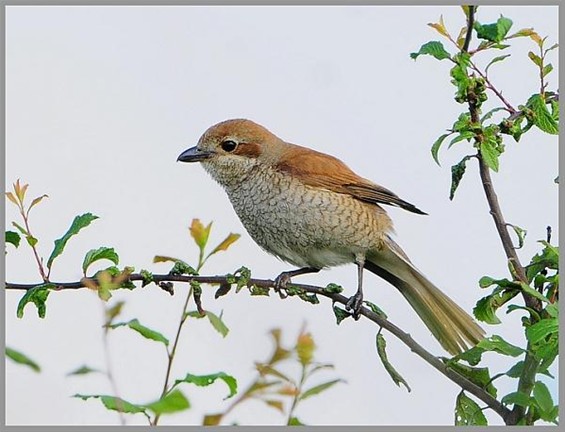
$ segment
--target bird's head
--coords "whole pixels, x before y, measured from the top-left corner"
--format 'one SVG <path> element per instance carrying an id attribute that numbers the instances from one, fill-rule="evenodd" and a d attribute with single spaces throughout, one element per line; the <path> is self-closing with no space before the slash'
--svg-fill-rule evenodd
<path id="1" fill-rule="evenodd" d="M 247 119 L 234 119 L 224 121 L 210 127 L 200 138 L 197 145 L 186 150 L 178 156 L 177 161 L 186 162 L 201 162 L 204 168 L 223 186 L 228 186 L 240 182 L 255 167 L 259 165 L 273 165 L 284 149 L 285 143 L 265 128 Z"/>

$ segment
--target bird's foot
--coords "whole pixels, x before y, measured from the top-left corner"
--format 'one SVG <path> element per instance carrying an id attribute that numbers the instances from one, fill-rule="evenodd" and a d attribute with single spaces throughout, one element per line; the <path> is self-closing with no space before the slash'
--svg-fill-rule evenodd
<path id="1" fill-rule="evenodd" d="M 350 297 L 345 306 L 346 310 L 352 311 L 352 315 L 355 320 L 358 320 L 360 317 L 360 313 L 363 303 L 363 292 L 358 291 L 351 297 Z"/>
<path id="2" fill-rule="evenodd" d="M 288 295 L 283 291 L 286 289 L 287 285 L 291 280 L 292 272 L 283 272 L 275 278 L 274 285 L 274 289 L 276 293 L 278 293 L 281 299 L 285 299 Z"/>

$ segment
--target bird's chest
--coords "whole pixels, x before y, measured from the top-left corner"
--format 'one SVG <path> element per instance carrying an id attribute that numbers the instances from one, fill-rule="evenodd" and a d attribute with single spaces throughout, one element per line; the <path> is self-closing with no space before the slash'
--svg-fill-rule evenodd
<path id="1" fill-rule="evenodd" d="M 262 248 L 284 260 L 299 266 L 323 267 L 342 264 L 353 260 L 354 249 L 368 247 L 367 242 L 354 226 L 356 220 L 349 207 L 350 203 L 346 196 L 306 186 L 297 181 L 275 172 L 256 172 L 253 176 L 237 185 L 226 188 L 233 206 L 244 226 L 252 237 Z"/>

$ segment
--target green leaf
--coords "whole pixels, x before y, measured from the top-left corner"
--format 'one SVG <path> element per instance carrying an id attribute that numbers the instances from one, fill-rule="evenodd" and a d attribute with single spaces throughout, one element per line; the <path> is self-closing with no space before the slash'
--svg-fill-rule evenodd
<path id="1" fill-rule="evenodd" d="M 469 141 L 475 137 L 475 133 L 472 131 L 466 131 L 464 130 L 459 133 L 456 137 L 451 140 L 448 146 L 448 149 L 452 147 L 455 144 L 461 141 L 465 140 Z"/>
<path id="2" fill-rule="evenodd" d="M 441 135 L 434 143 L 431 148 L 431 152 L 434 160 L 438 165 L 439 166 L 441 166 L 439 161 L 438 154 L 441 145 L 445 139 L 447 137 L 452 134 L 451 133 L 448 133 Z"/>
<path id="3" fill-rule="evenodd" d="M 158 415 L 167 414 L 182 411 L 190 408 L 189 402 L 185 396 L 179 390 L 175 389 L 168 393 L 160 399 L 152 403 L 146 405 L 146 408 L 152 411 Z"/>
<path id="4" fill-rule="evenodd" d="M 553 70 L 553 68 L 552 64 L 548 64 L 544 66 L 542 70 L 542 76 L 545 77 Z"/>
<path id="5" fill-rule="evenodd" d="M 5 243 L 7 244 L 9 243 L 13 245 L 17 248 L 19 245 L 21 240 L 21 236 L 17 233 L 12 231 L 5 231 Z"/>
<path id="6" fill-rule="evenodd" d="M 530 397 L 526 394 L 522 392 L 512 392 L 503 397 L 501 401 L 503 404 L 508 405 L 512 404 L 521 406 L 528 407 L 530 403 Z"/>
<path id="7" fill-rule="evenodd" d="M 526 328 L 526 336 L 528 340 L 531 344 L 536 344 L 543 341 L 546 337 L 552 334 L 557 334 L 559 330 L 559 322 L 557 318 L 546 318 Z"/>
<path id="8" fill-rule="evenodd" d="M 367 306 L 368 306 L 371 311 L 376 314 L 386 319 L 387 318 L 387 314 L 379 307 L 375 304 L 371 302 L 364 300 L 363 303 Z"/>
<path id="9" fill-rule="evenodd" d="M 141 413 L 146 413 L 146 408 L 142 405 L 137 405 L 120 398 L 114 396 L 104 395 L 90 395 L 76 394 L 71 397 L 79 398 L 83 400 L 87 400 L 93 398 L 100 399 L 106 409 L 120 412 L 132 414 Z"/>
<path id="10" fill-rule="evenodd" d="M 46 313 L 46 301 L 51 289 L 55 289 L 55 285 L 50 283 L 46 283 L 34 287 L 26 291 L 20 300 L 17 307 L 17 317 L 22 318 L 24 314 L 24 307 L 29 303 L 33 303 L 37 308 L 39 318 L 44 318 Z"/>
<path id="11" fill-rule="evenodd" d="M 533 119 L 533 123 L 541 130 L 547 133 L 557 135 L 559 131 L 558 123 L 553 117 L 549 111 L 547 107 L 546 103 L 540 94 L 534 94 L 528 101 L 526 105 L 532 110 L 534 114 Z"/>
<path id="12" fill-rule="evenodd" d="M 533 396 L 536 403 L 542 412 L 548 413 L 552 411 L 554 406 L 554 403 L 550 393 L 546 385 L 542 382 L 536 381 L 534 385 L 533 392 Z"/>
<path id="13" fill-rule="evenodd" d="M 386 349 L 386 341 L 382 334 L 378 332 L 376 339 L 377 352 L 386 370 L 396 385 L 400 387 L 400 384 L 403 384 L 409 392 L 412 391 L 410 387 L 403 377 L 399 374 L 389 361 L 387 356 Z"/>
<path id="14" fill-rule="evenodd" d="M 493 335 L 480 341 L 476 346 L 486 351 L 493 351 L 505 355 L 509 356 L 516 357 L 524 353 L 524 349 L 511 344 L 506 341 L 501 337 L 497 335 Z"/>
<path id="15" fill-rule="evenodd" d="M 484 352 L 491 351 L 501 354 L 513 357 L 517 357 L 525 352 L 522 348 L 513 345 L 507 342 L 498 335 L 494 335 L 480 341 L 477 345 L 458 355 L 453 357 L 452 361 L 464 360 L 473 366 L 477 365 L 481 360 L 482 355 Z"/>
<path id="16" fill-rule="evenodd" d="M 229 329 L 222 320 L 220 315 L 220 317 L 209 311 L 206 311 L 206 316 L 208 317 L 209 321 L 215 330 L 223 336 L 221 337 L 226 337 L 229 331 Z"/>
<path id="17" fill-rule="evenodd" d="M 452 177 L 449 200 L 453 200 L 456 191 L 461 181 L 466 170 L 466 163 L 468 159 L 469 161 L 470 156 L 465 156 L 460 162 L 455 165 L 454 164 L 451 168 Z"/>
<path id="18" fill-rule="evenodd" d="M 305 424 L 300 421 L 297 417 L 291 417 L 289 420 L 287 425 L 290 426 L 304 426 Z"/>
<path id="19" fill-rule="evenodd" d="M 449 53 L 445 49 L 442 43 L 438 41 L 430 41 L 421 46 L 420 51 L 411 53 L 410 56 L 414 60 L 421 55 L 430 55 L 439 60 L 447 59 L 451 58 Z"/>
<path id="20" fill-rule="evenodd" d="M 84 258 L 82 266 L 83 272 L 86 275 L 88 267 L 96 261 L 104 259 L 109 260 L 115 265 L 119 265 L 119 259 L 118 255 L 114 250 L 114 248 L 104 247 L 99 248 L 88 251 Z"/>
<path id="21" fill-rule="evenodd" d="M 93 221 L 99 217 L 90 213 L 86 213 L 75 217 L 70 227 L 66 233 L 59 239 L 55 240 L 55 245 L 53 250 L 47 262 L 47 267 L 51 269 L 54 259 L 56 258 L 62 253 L 68 241 L 72 236 L 77 234 L 82 229 L 88 226 Z"/>
<path id="22" fill-rule="evenodd" d="M 343 381 L 340 379 L 335 379 L 315 386 L 309 389 L 304 391 L 299 397 L 299 400 L 303 400 L 315 395 L 316 395 L 328 389 L 337 383 Z"/>
<path id="23" fill-rule="evenodd" d="M 336 318 L 336 322 L 338 325 L 345 319 L 351 316 L 351 314 L 339 307 L 334 305 L 333 307 L 333 311 Z"/>
<path id="24" fill-rule="evenodd" d="M 144 337 L 151 340 L 163 343 L 164 345 L 168 346 L 169 342 L 167 338 L 160 333 L 147 327 L 142 325 L 137 319 L 133 319 L 129 321 L 113 324 L 108 326 L 109 328 L 114 329 L 120 327 L 126 326 L 133 330 L 137 332 Z"/>
<path id="25" fill-rule="evenodd" d="M 26 240 L 29 245 L 33 248 L 38 242 L 38 239 L 30 235 L 28 235 L 27 237 L 26 235 Z"/>
<path id="26" fill-rule="evenodd" d="M 237 392 L 237 382 L 234 377 L 223 372 L 218 372 L 218 373 L 206 375 L 193 375 L 189 373 L 182 379 L 175 380 L 174 387 L 182 383 L 188 383 L 203 387 L 204 386 L 208 386 L 212 384 L 219 379 L 223 381 L 228 386 L 229 390 L 229 394 L 223 400 L 233 397 Z"/>
<path id="27" fill-rule="evenodd" d="M 504 60 L 512 54 L 505 54 L 507 55 L 498 56 L 492 59 L 488 64 L 485 69 L 485 74 L 487 73 L 489 68 L 494 64 L 498 62 L 500 62 Z"/>
<path id="28" fill-rule="evenodd" d="M 494 325 L 501 323 L 500 319 L 496 316 L 496 311 L 500 306 L 498 303 L 498 297 L 490 295 L 479 300 L 473 310 L 474 316 L 479 320 L 486 323 Z"/>
<path id="29" fill-rule="evenodd" d="M 36 372 L 40 372 L 41 368 L 37 363 L 21 352 L 8 347 L 5 347 L 5 353 L 6 357 L 19 364 L 24 365 L 29 367 Z"/>
<path id="30" fill-rule="evenodd" d="M 497 43 L 503 40 L 512 26 L 512 22 L 510 19 L 506 18 L 501 15 L 501 16 L 496 23 L 488 24 L 483 25 L 478 22 L 475 22 L 474 29 L 476 30 L 478 38 L 486 40 Z"/>
<path id="31" fill-rule="evenodd" d="M 520 286 L 522 290 L 533 297 L 534 297 L 543 302 L 548 303 L 549 301 L 546 297 L 530 286 L 524 283 L 521 283 Z"/>
<path id="32" fill-rule="evenodd" d="M 542 61 L 541 57 L 540 57 L 531 51 L 529 51 L 528 54 L 528 56 L 536 66 L 541 67 L 542 63 Z"/>
<path id="33" fill-rule="evenodd" d="M 17 223 L 13 221 L 12 224 L 14 227 L 18 229 L 18 231 L 25 236 L 29 236 L 29 232 L 28 234 L 27 230 Z"/>
<path id="34" fill-rule="evenodd" d="M 514 225 L 511 226 L 518 237 L 518 241 L 519 243 L 517 247 L 517 249 L 519 249 L 523 247 L 525 238 L 527 234 L 527 230 L 525 230 L 518 226 Z"/>
<path id="35" fill-rule="evenodd" d="M 495 143 L 493 143 L 493 140 L 485 139 L 481 144 L 480 149 L 482 157 L 487 166 L 494 171 L 498 173 L 499 165 L 499 161 L 498 159 L 500 155 L 500 151 L 495 147 Z"/>
<path id="36" fill-rule="evenodd" d="M 466 377 L 472 382 L 484 389 L 492 396 L 496 398 L 497 394 L 497 390 L 492 383 L 492 381 L 488 367 L 481 367 L 479 368 L 468 366 L 448 359 L 447 366 L 456 371 L 461 375 Z"/>
<path id="37" fill-rule="evenodd" d="M 456 400 L 455 411 L 455 425 L 458 426 L 481 425 L 487 425 L 488 423 L 480 407 L 461 390 Z"/>
<path id="38" fill-rule="evenodd" d="M 66 376 L 83 375 L 89 374 L 92 373 L 96 373 L 101 372 L 100 370 L 89 367 L 89 366 L 84 365 L 66 374 Z"/>

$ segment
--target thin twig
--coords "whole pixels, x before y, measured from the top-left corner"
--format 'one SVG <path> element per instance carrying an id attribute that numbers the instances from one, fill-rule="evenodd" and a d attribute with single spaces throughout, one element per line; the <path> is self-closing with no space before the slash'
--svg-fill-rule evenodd
<path id="1" fill-rule="evenodd" d="M 429 352 L 415 341 L 410 335 L 402 330 L 387 319 L 374 313 L 365 307 L 360 310 L 361 315 L 383 328 L 387 330 L 403 342 L 413 352 L 434 368 L 466 391 L 474 395 L 497 413 L 504 419 L 510 415 L 510 410 L 503 405 L 486 391 L 444 364 L 442 360 Z M 153 274 L 153 281 L 156 283 L 169 281 L 173 282 L 188 282 L 195 281 L 206 284 L 224 284 L 229 283 L 225 276 L 184 276 L 164 274 L 160 275 Z M 348 303 L 348 298 L 340 294 L 330 292 L 326 289 L 318 286 L 292 283 L 292 287 L 300 289 L 308 293 L 326 297 L 337 303 L 344 305 Z M 275 289 L 275 281 L 266 279 L 249 279 L 248 286 L 256 286 L 262 288 Z M 84 283 L 80 282 L 54 283 L 58 289 L 80 289 L 85 287 Z M 6 282 L 6 289 L 27 290 L 33 288 L 37 284 L 17 284 Z M 143 281 L 144 277 L 140 274 L 130 274 L 129 281 Z"/>

